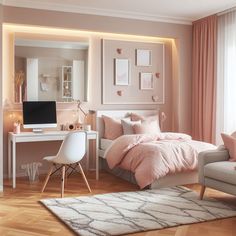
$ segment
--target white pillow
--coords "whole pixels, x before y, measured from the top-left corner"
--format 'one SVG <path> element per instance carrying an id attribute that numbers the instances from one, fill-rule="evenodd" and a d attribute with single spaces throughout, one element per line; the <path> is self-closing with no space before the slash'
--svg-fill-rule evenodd
<path id="1" fill-rule="evenodd" d="M 156 120 L 151 120 L 153 121 L 145 121 L 140 124 L 136 124 L 133 126 L 134 134 L 156 134 L 160 133 L 160 129 L 158 123 L 157 124 Z"/>
<path id="2" fill-rule="evenodd" d="M 123 134 L 125 135 L 134 134 L 133 126 L 136 124 L 141 124 L 141 120 L 137 121 L 131 121 L 130 118 L 125 118 L 127 119 L 122 119 L 121 122 L 123 129 Z"/>

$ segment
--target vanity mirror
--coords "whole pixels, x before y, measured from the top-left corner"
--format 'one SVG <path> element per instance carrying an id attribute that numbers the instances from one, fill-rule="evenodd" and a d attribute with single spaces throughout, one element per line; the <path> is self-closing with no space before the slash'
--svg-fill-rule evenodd
<path id="1" fill-rule="evenodd" d="M 87 95 L 88 61 L 88 51 L 89 45 L 88 40 L 82 39 L 77 41 L 57 40 L 52 40 L 25 38 L 15 36 L 15 61 L 14 92 L 14 100 L 17 104 L 23 101 L 49 101 L 54 100 L 58 102 L 71 102 L 74 100 L 87 101 L 88 97 Z"/>

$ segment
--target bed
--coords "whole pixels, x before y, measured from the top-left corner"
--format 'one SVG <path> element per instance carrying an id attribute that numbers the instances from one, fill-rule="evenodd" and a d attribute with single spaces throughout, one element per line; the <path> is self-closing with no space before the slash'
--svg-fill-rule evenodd
<path id="1" fill-rule="evenodd" d="M 115 167 L 114 169 L 110 169 L 105 158 L 105 154 L 106 150 L 110 148 L 114 140 L 104 139 L 104 122 L 102 117 L 103 115 L 114 118 L 121 119 L 128 116 L 130 113 L 134 113 L 145 116 L 153 115 L 157 113 L 157 110 L 100 110 L 96 112 L 96 124 L 97 130 L 99 134 L 99 154 L 100 164 L 101 168 L 121 178 L 133 183 L 137 184 L 134 174 L 130 171 L 122 169 L 123 168 Z M 198 183 L 198 173 L 196 169 L 192 171 L 175 173 L 176 174 L 168 174 L 165 176 L 158 179 L 151 183 L 148 187 L 152 189 L 156 189 L 158 188 L 175 186 L 180 185 Z"/>

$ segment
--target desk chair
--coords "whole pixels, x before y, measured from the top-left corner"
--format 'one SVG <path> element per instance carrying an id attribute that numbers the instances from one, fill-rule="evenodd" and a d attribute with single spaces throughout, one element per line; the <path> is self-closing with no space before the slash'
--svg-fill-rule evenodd
<path id="1" fill-rule="evenodd" d="M 90 192 L 92 191 L 91 190 L 83 170 L 81 165 L 79 163 L 84 156 L 86 152 L 86 133 L 81 131 L 75 131 L 77 132 L 72 132 L 67 135 L 62 144 L 56 156 L 49 156 L 42 158 L 45 160 L 52 163 L 52 165 L 47 175 L 41 191 L 43 193 L 48 182 L 51 175 L 52 175 L 60 169 L 62 170 L 61 187 L 61 197 L 64 197 L 64 186 L 66 171 L 66 167 L 68 171 L 69 168 L 76 169 L 71 165 L 75 164 L 78 165 L 81 173 L 89 191 Z M 53 168 L 57 166 L 58 165 L 60 165 L 59 169 L 58 167 L 53 173 Z"/>

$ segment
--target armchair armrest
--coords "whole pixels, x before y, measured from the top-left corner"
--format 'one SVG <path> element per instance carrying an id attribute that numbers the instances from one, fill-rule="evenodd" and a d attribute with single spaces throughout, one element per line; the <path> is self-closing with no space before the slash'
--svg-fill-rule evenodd
<path id="1" fill-rule="evenodd" d="M 221 147 L 215 150 L 212 150 L 208 151 L 200 152 L 198 158 L 198 169 L 199 179 L 199 183 L 204 184 L 204 167 L 206 164 L 223 161 L 227 161 L 229 159 L 229 155 L 228 150 L 224 149 Z"/>

